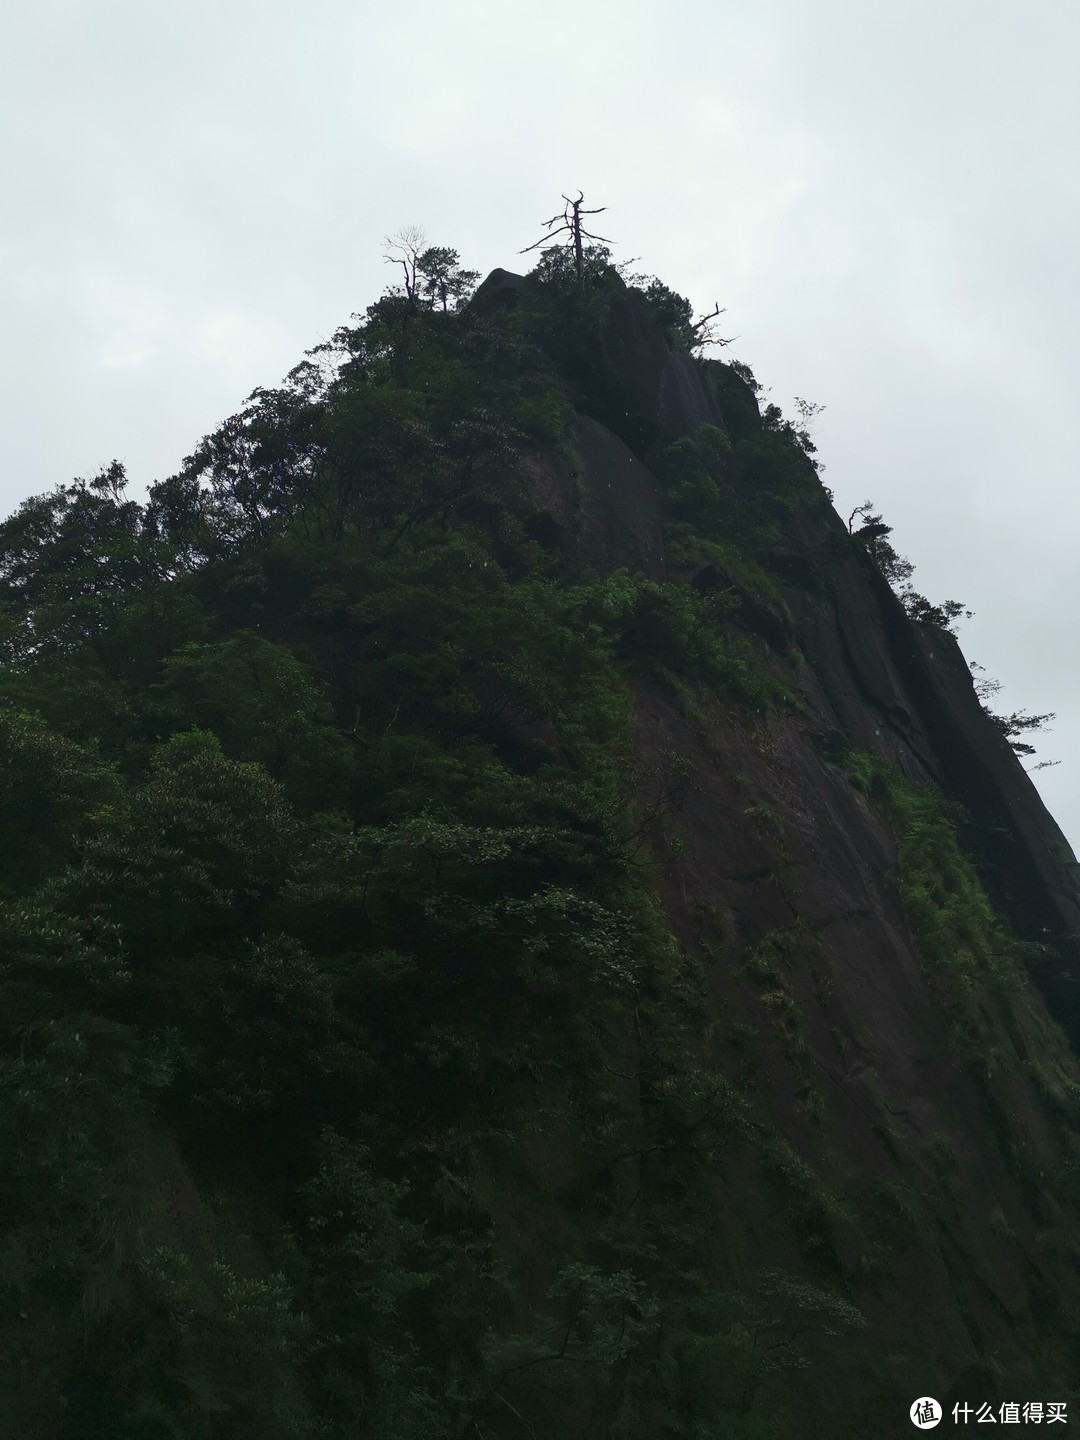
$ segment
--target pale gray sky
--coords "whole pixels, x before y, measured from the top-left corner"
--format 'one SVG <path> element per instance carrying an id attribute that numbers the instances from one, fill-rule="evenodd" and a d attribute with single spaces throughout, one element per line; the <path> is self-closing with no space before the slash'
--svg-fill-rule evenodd
<path id="1" fill-rule="evenodd" d="M 378 4 L 365 0 L 192 0 L 167 6 L 140 0 L 41 0 L 9 9 L 0 34 L 0 109 L 6 142 L 0 157 L 0 403 L 3 426 L 0 508 L 120 457 L 138 491 L 166 474 L 257 385 L 272 383 L 394 278 L 382 261 L 382 235 L 414 221 L 476 269 L 511 268 L 571 187 L 607 208 L 600 231 L 704 310 L 719 300 L 740 357 L 787 410 L 796 394 L 826 405 L 816 437 L 840 511 L 873 498 L 930 599 L 961 598 L 977 613 L 960 627 L 964 652 L 1005 683 L 997 708 L 1059 713 L 1039 755 L 1063 763 L 1034 777 L 1067 835 L 1080 843 L 1080 682 L 1076 662 L 1078 498 L 1072 408 L 1080 388 L 1077 353 L 1080 95 L 1080 7 L 1062 0 L 919 0 L 890 8 L 858 0 L 619 0 Z"/>

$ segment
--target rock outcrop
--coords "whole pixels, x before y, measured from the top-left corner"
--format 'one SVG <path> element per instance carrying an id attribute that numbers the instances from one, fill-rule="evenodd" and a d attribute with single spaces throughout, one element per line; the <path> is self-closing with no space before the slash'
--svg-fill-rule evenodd
<path id="1" fill-rule="evenodd" d="M 616 296 L 600 326 L 590 356 L 599 400 L 641 450 L 695 431 L 702 424 L 722 425 L 722 417 L 690 356 L 672 352 L 658 323 L 652 318 L 641 295 L 628 288 Z"/>
<path id="2" fill-rule="evenodd" d="M 875 1340 L 832 1352 L 828 1382 L 809 1374 L 802 1385 L 804 1435 L 907 1435 L 907 1404 L 927 1393 L 949 1404 L 1037 1386 L 1048 1314 L 1071 1315 L 1080 1289 L 1071 1277 L 1063 1294 L 1059 1251 L 1075 1224 L 1039 1186 L 1070 1164 L 1080 1099 L 1061 1077 L 1068 1053 L 1054 1022 L 1080 1041 L 1080 889 L 1074 856 L 1013 752 L 980 705 L 956 639 L 913 620 L 829 506 L 796 504 L 769 561 L 789 616 L 715 566 L 702 568 L 694 583 L 735 593 L 760 656 L 791 691 L 793 703 L 770 714 L 743 715 L 715 700 L 694 716 L 649 683 L 636 689 L 639 773 L 656 776 L 678 755 L 692 777 L 665 825 L 648 831 L 667 918 L 708 995 L 705 1048 L 728 1074 L 751 1064 L 780 1134 L 837 1204 L 816 1235 L 799 1204 L 751 1158 L 734 1152 L 715 1162 L 715 1263 L 746 1274 L 767 1266 L 805 1267 L 818 1245 L 832 1280 L 862 1307 Z M 752 436 L 762 426 L 752 391 L 735 371 L 673 354 L 638 294 L 619 295 L 586 348 L 591 408 L 571 428 L 576 465 L 546 453 L 526 458 L 534 504 L 554 517 L 564 549 L 601 575 L 624 567 L 664 581 L 663 491 L 649 467 L 664 443 L 707 424 Z M 901 838 L 879 807 L 854 784 L 845 758 L 855 750 L 874 756 L 961 805 L 960 833 L 997 908 L 1024 942 L 1050 945 L 1032 973 L 1047 1009 L 1031 986 L 974 1001 L 981 1037 L 961 1034 L 941 977 L 926 959 L 898 883 Z M 549 1195 L 550 1147 L 524 1146 L 514 1194 Z M 546 1242 L 517 1232 L 492 1180 L 491 1206 L 529 1269 L 544 1277 Z M 645 1105 L 631 1037 L 610 1068 L 624 1078 L 625 1106 Z M 587 1166 L 554 1138 L 566 1195 L 586 1181 Z M 607 1432 L 602 1410 L 581 1421 L 567 1409 L 559 1421 L 574 1437 Z M 509 301 L 520 279 L 496 271 L 484 288 Z M 829 1396 L 843 1395 L 845 1414 L 830 1409 Z"/>
<path id="3" fill-rule="evenodd" d="M 667 576 L 663 552 L 662 497 L 660 486 L 645 464 L 609 429 L 590 417 L 580 415 L 570 428 L 567 441 L 574 460 L 548 452 L 533 452 L 523 459 L 533 501 L 556 519 L 561 547 L 574 554 L 586 569 L 604 576 L 622 568 L 638 571 L 661 583 Z"/>

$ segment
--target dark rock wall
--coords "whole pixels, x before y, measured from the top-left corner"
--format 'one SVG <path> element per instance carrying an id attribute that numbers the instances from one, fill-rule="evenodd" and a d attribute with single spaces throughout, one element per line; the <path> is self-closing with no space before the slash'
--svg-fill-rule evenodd
<path id="1" fill-rule="evenodd" d="M 946 1403 L 986 1399 L 988 1355 L 1015 1399 L 1034 1398 L 1046 1328 L 1080 1301 L 1076 1270 L 1062 1271 L 1059 1213 L 1040 1183 L 1070 1161 L 1052 1111 L 1075 1114 L 1077 1103 L 1055 1078 L 1072 1060 L 1054 1019 L 1078 1039 L 1080 895 L 1072 853 L 1010 747 L 983 712 L 955 638 L 915 624 L 834 511 L 804 507 L 794 512 L 774 562 L 794 624 L 750 623 L 762 656 L 798 697 L 798 705 L 754 716 L 712 700 L 706 714 L 690 717 L 650 684 L 637 689 L 637 747 L 641 774 L 659 773 L 672 753 L 690 761 L 692 779 L 676 813 L 645 836 L 671 931 L 699 969 L 710 1000 L 701 1045 L 722 1073 L 746 1063 L 730 1036 L 755 1035 L 756 1086 L 774 1125 L 852 1217 L 834 1227 L 834 1283 L 868 1316 L 870 1338 L 831 1350 L 830 1373 L 797 1380 L 805 1436 L 907 1435 L 910 1400 L 928 1392 Z M 534 454 L 525 459 L 534 503 L 553 517 L 563 549 L 583 567 L 605 575 L 623 566 L 665 580 L 661 490 L 645 462 L 660 443 L 709 423 L 746 434 L 761 426 L 753 393 L 733 371 L 675 356 L 633 293 L 619 299 L 596 339 L 592 359 L 599 418 L 579 416 L 568 438 L 568 455 Z M 931 781 L 967 809 L 972 850 L 996 904 L 1023 938 L 1055 940 L 1059 959 L 1035 975 L 1051 1014 L 1031 989 L 1019 1007 L 987 1002 L 984 1021 L 997 1037 L 990 1057 L 975 1061 L 950 1027 L 939 979 L 925 965 L 901 904 L 896 837 L 882 813 L 853 784 L 842 758 L 849 746 L 886 758 L 914 782 Z M 566 1197 L 580 1192 L 590 1173 L 572 1135 L 554 1118 L 522 1146 L 516 1174 L 489 1176 L 490 1202 L 505 1248 L 521 1256 L 524 1311 L 542 1302 L 553 1256 L 584 1224 Z M 789 1207 L 750 1156 L 734 1154 L 716 1162 L 713 1253 L 701 1259 L 737 1281 L 776 1264 L 798 1273 L 807 1256 L 793 1238 Z M 557 1427 L 569 1437 L 599 1435 L 610 1417 L 596 1389 L 568 1389 Z M 628 1111 L 641 1106 L 639 1040 L 627 1033 L 609 1056 Z M 770 980 L 749 969 L 763 941 L 789 937 L 787 959 Z M 538 1106 L 551 1117 L 569 1114 L 569 1103 L 553 1090 Z M 535 1233 L 520 1218 L 551 1206 L 545 1233 Z M 640 1163 L 626 1175 L 631 1198 L 643 1181 Z M 953 1157 L 946 1177 L 933 1158 Z"/>
<path id="2" fill-rule="evenodd" d="M 685 946 L 704 954 L 717 1016 L 732 1017 L 768 1036 L 766 1069 L 773 1115 L 796 1149 L 860 1214 L 872 1211 L 876 1186 L 935 1186 L 926 1154 L 941 1135 L 957 1159 L 952 1216 L 943 1224 L 888 1227 L 893 1256 L 888 1279 L 862 1286 L 853 1255 L 841 1261 L 883 1349 L 875 1360 L 853 1349 L 851 1372 L 832 1378 L 850 1404 L 894 1390 L 898 1408 L 907 1394 L 965 1397 L 985 1353 L 996 1354 L 1013 1388 L 1038 1375 L 1040 1298 L 1060 1282 L 1041 1235 L 1047 1219 L 1033 1175 L 1054 1173 L 1065 1159 L 1029 1070 L 1064 1054 L 1049 1022 L 1028 1016 L 996 1050 L 995 1100 L 957 1052 L 934 976 L 927 972 L 898 900 L 895 838 L 830 753 L 830 737 L 885 757 L 915 781 L 930 780 L 967 808 L 992 896 L 1023 937 L 1058 940 L 1062 960 L 1035 975 L 1052 1014 L 1076 1041 L 1080 1034 L 1075 996 L 1080 909 L 1071 852 L 1014 753 L 980 706 L 956 639 L 915 625 L 865 557 L 843 544 L 842 521 L 798 516 L 788 543 L 801 552 L 800 574 L 822 577 L 821 586 L 784 586 L 804 664 L 773 658 L 806 710 L 747 722 L 716 705 L 705 724 L 691 723 L 655 691 L 640 696 L 640 744 L 651 758 L 672 750 L 693 760 L 695 783 L 679 821 L 681 845 L 658 842 L 668 916 Z M 791 967 L 771 990 L 748 981 L 743 966 L 763 938 L 795 927 L 802 933 Z M 783 1241 L 762 1218 L 731 1220 L 761 1258 L 783 1254 Z M 760 1204 L 760 1189 L 750 1177 L 724 1191 L 722 1209 Z M 799 1100 L 809 1074 L 821 1090 L 826 1117 L 810 1121 Z M 810 1060 L 797 1068 L 785 1026 L 795 1013 Z M 821 1433 L 811 1415 L 822 1399 L 809 1384 L 806 1434 Z M 907 1433 L 882 1424 L 877 1434 Z"/>
<path id="3" fill-rule="evenodd" d="M 1026 1068 L 1027 1059 L 1054 1044 L 1033 1020 L 999 1056 L 998 1086 L 1011 1098 L 1006 1130 L 995 1121 L 977 1079 L 958 1058 L 943 1003 L 908 930 L 895 882 L 896 848 L 890 831 L 838 764 L 823 757 L 811 738 L 832 707 L 745 727 L 715 706 L 704 723 L 690 722 L 656 692 L 639 697 L 639 746 L 649 760 L 673 751 L 692 760 L 694 780 L 677 822 L 681 843 L 655 842 L 663 897 L 671 924 L 687 952 L 701 956 L 718 1034 L 730 1034 L 734 1023 L 763 1038 L 758 1082 L 775 1125 L 853 1215 L 850 1231 L 838 1227 L 839 1283 L 848 1285 L 870 1322 L 877 1354 L 855 1345 L 845 1360 L 832 1356 L 829 1381 L 852 1415 L 892 1394 L 901 1415 L 904 1396 L 963 1394 L 964 1377 L 987 1351 L 998 1354 L 1013 1385 L 1034 1384 L 1039 1353 L 1035 1292 L 1055 1286 L 1055 1262 L 1039 1246 L 1044 1220 L 1023 1176 L 1059 1165 L 1062 1156 Z M 785 1197 L 771 1194 L 760 1173 L 733 1160 L 721 1166 L 715 1216 L 746 1274 L 767 1264 L 801 1268 L 787 1231 Z M 860 1242 L 872 1233 L 877 1189 L 898 1185 L 916 1210 L 916 1222 L 888 1218 L 881 1237 L 890 1254 L 887 1270 L 869 1283 L 861 1276 Z M 937 1185 L 929 1157 L 935 1138 L 944 1136 L 955 1159 L 954 1202 L 947 1222 L 923 1216 L 921 1195 Z M 800 938 L 773 981 L 748 974 L 748 961 L 764 940 L 795 930 Z M 820 1377 L 806 1387 L 807 1435 L 825 1434 Z M 992 1227 L 992 1206 L 999 1205 L 1017 1239 L 1003 1245 Z M 859 1434 L 858 1425 L 833 1416 L 837 1434 Z M 903 1434 L 882 1416 L 874 1434 Z M 720 1045 L 721 1065 L 737 1066 L 740 1058 Z M 815 1089 L 822 1109 L 810 1112 L 805 1100 Z"/>
<path id="4" fill-rule="evenodd" d="M 637 449 L 647 450 L 652 446 L 695 431 L 702 424 L 723 424 L 720 410 L 704 386 L 699 369 L 690 356 L 672 352 L 659 325 L 653 320 L 641 295 L 629 289 L 616 298 L 598 332 L 592 356 L 598 394 L 606 404 L 614 424 Z"/>
<path id="5" fill-rule="evenodd" d="M 1075 1039 L 1080 1039 L 1080 988 L 1070 974 L 1080 976 L 1080 890 L 1073 854 L 1015 753 L 983 710 L 957 639 L 948 633 L 915 624 L 866 556 L 842 544 L 845 529 L 838 516 L 797 516 L 791 539 L 802 549 L 809 568 L 832 581 L 818 593 L 788 585 L 784 594 L 796 618 L 797 643 L 808 661 L 807 686 L 826 719 L 851 743 L 892 760 L 913 780 L 931 780 L 963 805 L 971 818 L 985 880 L 997 902 L 1024 938 L 1054 940 L 1071 960 L 1066 968 L 1056 965 L 1037 976 L 1057 1018 Z"/>

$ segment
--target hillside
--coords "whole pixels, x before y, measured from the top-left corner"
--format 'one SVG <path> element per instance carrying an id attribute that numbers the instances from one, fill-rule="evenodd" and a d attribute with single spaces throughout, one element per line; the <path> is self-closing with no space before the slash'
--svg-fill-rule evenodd
<path id="1" fill-rule="evenodd" d="M 580 283 L 560 251 L 526 277 L 496 270 L 475 292 L 452 251 L 429 250 L 414 273 L 208 437 L 143 506 L 126 498 L 121 466 L 28 501 L 0 527 L 0 992 L 3 1039 L 0 1433 L 45 1440 L 360 1440 L 789 1440 L 911 1433 L 910 1402 L 1072 1401 L 1080 1378 L 1080 889 L 1075 858 L 976 689 L 954 635 L 908 615 L 866 543 L 835 514 L 805 430 L 766 407 L 746 366 L 697 358 L 687 302 L 658 282 L 629 283 L 595 250 Z"/>

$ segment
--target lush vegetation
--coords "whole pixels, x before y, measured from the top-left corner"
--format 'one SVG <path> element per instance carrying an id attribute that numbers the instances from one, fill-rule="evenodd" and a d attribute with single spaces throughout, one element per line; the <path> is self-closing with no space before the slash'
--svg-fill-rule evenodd
<path id="1" fill-rule="evenodd" d="M 908 784 L 897 770 L 871 755 L 857 752 L 848 758 L 853 781 L 881 805 L 896 830 L 898 886 L 904 911 L 959 1045 L 971 1056 L 985 1055 L 999 1020 L 997 1003 L 1020 995 L 1025 962 L 1037 959 L 1044 947 L 1018 940 L 994 911 L 973 863 L 960 846 L 956 833 L 964 818 L 957 805 L 946 802 L 934 786 Z"/>
<path id="2" fill-rule="evenodd" d="M 451 249 L 403 249 L 404 281 L 308 356 L 276 390 L 259 390 L 140 505 L 128 499 L 120 466 L 28 501 L 0 527 L 0 931 L 0 1121 L 4 1144 L 0 1257 L 0 1426 L 5 1434 L 155 1440 L 324 1436 L 389 1440 L 540 1434 L 544 1416 L 576 1409 L 589 1436 L 765 1439 L 786 1433 L 784 1380 L 865 1326 L 840 1277 L 836 1239 L 851 1214 L 767 1120 L 753 1090 L 717 1062 L 702 969 L 668 934 L 640 837 L 689 774 L 674 753 L 652 796 L 643 791 L 632 738 L 634 687 L 656 686 L 692 716 L 719 702 L 746 727 L 795 702 L 783 675 L 795 629 L 781 592 L 785 527 L 796 508 L 826 506 L 807 431 L 757 407 L 746 367 L 703 366 L 730 419 L 650 454 L 666 491 L 670 584 L 626 572 L 583 575 L 529 496 L 519 458 L 529 450 L 568 455 L 567 423 L 596 393 L 589 338 L 625 285 L 604 254 L 590 251 L 581 283 L 559 251 L 544 258 L 512 310 L 464 304 L 474 278 Z M 877 778 L 900 825 L 904 899 L 960 1024 L 978 1025 L 974 972 L 1007 988 L 1015 958 L 931 805 Z M 773 1197 L 804 1273 L 772 1268 L 734 1280 L 715 1233 L 721 1158 L 735 1158 Z M 687 303 L 654 279 L 636 291 L 673 346 L 692 351 L 698 339 Z M 772 977 L 804 937 L 797 929 L 756 946 L 753 975 Z M 785 1042 L 796 1066 L 806 1063 L 796 1015 L 784 1000 Z M 780 850 L 783 824 L 761 804 L 746 811 Z M 945 937 L 964 932 L 965 960 Z M 732 1052 L 753 1048 L 730 1027 Z"/>
<path id="3" fill-rule="evenodd" d="M 590 1382 L 610 1397 L 612 1434 L 690 1434 L 726 1407 L 741 1425 L 766 1374 L 797 1358 L 791 1314 L 846 1314 L 838 1300 L 781 1276 L 736 1297 L 692 1273 L 701 1215 L 670 1197 L 642 1230 L 619 1207 L 628 1172 L 657 1144 L 690 1170 L 747 1125 L 739 1102 L 680 1055 L 666 1005 L 673 949 L 640 871 L 640 809 L 630 757 L 630 688 L 635 676 L 668 686 L 690 706 L 714 692 L 756 714 L 784 693 L 736 626 L 730 588 L 656 584 L 626 572 L 574 579 L 524 502 L 517 460 L 524 446 L 560 448 L 587 379 L 582 340 L 623 282 L 596 254 L 584 290 L 548 255 L 516 315 L 460 306 L 472 280 L 451 250 L 405 248 L 404 282 L 215 432 L 141 506 L 127 498 L 121 466 L 26 502 L 0 529 L 3 930 L 4 1249 L 4 1431 L 144 1437 L 444 1436 L 496 1432 L 546 1387 Z M 717 562 L 784 612 L 762 563 L 784 506 L 788 452 L 769 435 L 744 439 L 736 456 L 714 430 L 663 457 L 681 563 Z M 582 1134 L 591 1185 L 582 1220 L 526 1278 L 507 1273 L 506 1216 L 482 1179 L 544 1136 L 535 1097 Z M 652 1079 L 645 1135 L 613 1093 L 606 1056 L 630 1016 L 654 1015 L 647 1062 L 679 1080 Z M 688 306 L 655 280 L 639 292 L 675 342 L 692 343 Z M 757 479 L 779 459 L 776 492 L 740 506 L 738 480 Z M 724 1385 L 701 1379 L 708 1344 L 732 1351 Z M 753 1337 L 765 1326 L 782 1339 L 761 1375 Z M 541 1318 L 526 1327 L 514 1318 L 523 1299 Z"/>

